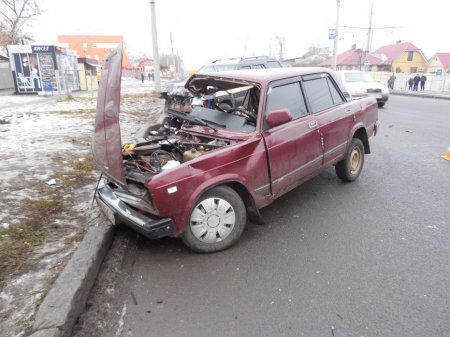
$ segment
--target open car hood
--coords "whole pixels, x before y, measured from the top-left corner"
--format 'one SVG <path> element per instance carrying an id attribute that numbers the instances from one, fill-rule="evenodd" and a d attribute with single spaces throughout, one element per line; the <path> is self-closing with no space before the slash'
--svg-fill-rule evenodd
<path id="1" fill-rule="evenodd" d="M 102 75 L 98 93 L 95 123 L 95 130 L 93 142 L 93 157 L 99 169 L 110 178 L 121 186 L 126 186 L 125 175 L 123 165 L 120 128 L 119 123 L 120 99 L 121 78 L 122 66 L 122 44 L 110 53 L 103 63 L 102 70 Z"/>

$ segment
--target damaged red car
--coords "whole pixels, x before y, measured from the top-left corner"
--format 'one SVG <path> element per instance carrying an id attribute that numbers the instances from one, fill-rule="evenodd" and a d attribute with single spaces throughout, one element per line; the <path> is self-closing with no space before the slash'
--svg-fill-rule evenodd
<path id="1" fill-rule="evenodd" d="M 159 123 L 150 127 L 141 141 L 130 144 L 121 144 L 119 121 L 121 66 L 121 48 L 119 47 L 105 61 L 99 90 L 93 147 L 94 157 L 104 176 L 96 191 L 96 199 L 103 212 L 115 224 L 122 223 L 151 239 L 166 237 L 180 237 L 187 246 L 198 252 L 216 252 L 230 247 L 238 241 L 249 219 L 255 222 L 263 222 L 259 210 L 271 203 L 280 196 L 334 164 L 338 178 L 348 182 L 357 179 L 363 167 L 365 154 L 370 153 L 369 138 L 376 133 L 379 125 L 376 99 L 369 97 L 351 101 L 343 86 L 332 71 L 322 68 L 294 68 L 234 71 L 211 74 L 195 74 L 188 79 L 184 88 L 178 87 L 167 91 L 165 108 Z"/>

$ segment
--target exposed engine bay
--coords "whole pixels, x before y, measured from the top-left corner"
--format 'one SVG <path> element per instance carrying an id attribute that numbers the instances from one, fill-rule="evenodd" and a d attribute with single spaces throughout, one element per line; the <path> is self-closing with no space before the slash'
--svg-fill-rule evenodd
<path id="1" fill-rule="evenodd" d="M 205 78 L 201 78 L 193 82 L 188 90 L 180 85 L 172 86 L 163 96 L 166 100 L 164 111 L 166 116 L 160 123 L 150 127 L 144 136 L 144 140 L 138 143 L 123 145 L 122 151 L 125 169 L 125 174 L 128 182 L 144 183 L 149 177 L 164 172 L 219 148 L 234 144 L 237 140 L 215 137 L 208 134 L 190 133 L 182 126 L 197 125 L 204 126 L 215 131 L 222 129 L 235 132 L 248 133 L 255 130 L 258 110 L 260 89 L 253 84 Z"/>
<path id="2" fill-rule="evenodd" d="M 222 140 L 210 137 L 193 135 L 180 129 L 180 126 L 186 121 L 181 121 L 176 118 L 168 117 L 162 125 L 155 126 L 150 129 L 144 141 L 134 144 L 125 144 L 122 149 L 126 175 L 127 179 L 138 182 L 144 182 L 150 176 L 166 171 L 203 155 L 211 151 L 237 142 L 232 140 Z"/>

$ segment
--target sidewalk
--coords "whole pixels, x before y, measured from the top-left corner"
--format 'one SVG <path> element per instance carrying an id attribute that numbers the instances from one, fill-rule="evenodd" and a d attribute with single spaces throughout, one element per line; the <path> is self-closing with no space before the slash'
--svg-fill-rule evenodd
<path id="1" fill-rule="evenodd" d="M 448 91 L 429 90 L 421 91 L 414 91 L 398 89 L 391 89 L 389 94 L 396 95 L 411 96 L 428 98 L 441 99 L 450 99 L 450 92 Z"/>

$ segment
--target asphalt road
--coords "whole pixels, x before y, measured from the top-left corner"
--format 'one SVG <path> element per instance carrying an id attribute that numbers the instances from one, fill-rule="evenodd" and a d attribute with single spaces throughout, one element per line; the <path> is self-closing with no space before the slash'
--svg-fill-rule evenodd
<path id="1" fill-rule="evenodd" d="M 441 158 L 450 144 L 450 101 L 410 97 L 392 96 L 386 107 L 379 111 L 381 126 L 380 133 L 371 140 L 372 154 L 367 155 L 363 171 L 356 183 L 342 184 L 331 168 L 261 211 L 269 226 L 249 225 L 240 242 L 229 251 L 208 255 L 198 255 L 187 250 L 180 241 L 172 239 L 149 241 L 128 231 L 119 233 L 80 325 L 75 330 L 75 336 L 156 336 L 160 337 L 281 336 L 327 337 L 332 335 L 344 337 L 376 336 L 397 337 L 415 336 L 450 337 L 450 163 Z"/>

